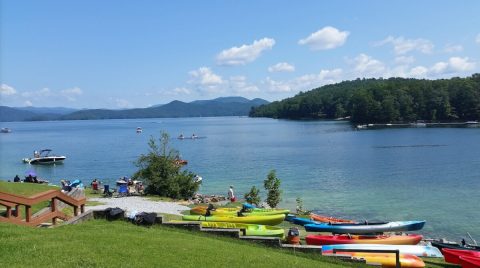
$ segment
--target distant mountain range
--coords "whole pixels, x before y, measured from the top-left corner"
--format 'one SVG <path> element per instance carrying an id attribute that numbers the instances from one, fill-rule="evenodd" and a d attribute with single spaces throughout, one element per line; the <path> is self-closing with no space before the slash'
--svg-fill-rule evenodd
<path id="1" fill-rule="evenodd" d="M 4 122 L 13 121 L 33 121 L 56 120 L 84 120 L 107 119 L 155 118 L 168 117 L 200 117 L 223 116 L 244 116 L 248 115 L 252 107 L 256 107 L 269 103 L 268 101 L 258 98 L 251 100 L 241 97 L 223 97 L 210 100 L 199 100 L 188 103 L 177 101 L 173 101 L 167 104 L 161 105 L 157 105 L 147 108 L 126 109 L 122 110 L 100 109 L 85 109 L 79 110 L 68 108 L 59 107 L 51 108 L 29 107 L 14 107 L 0 106 L 0 121 Z"/>

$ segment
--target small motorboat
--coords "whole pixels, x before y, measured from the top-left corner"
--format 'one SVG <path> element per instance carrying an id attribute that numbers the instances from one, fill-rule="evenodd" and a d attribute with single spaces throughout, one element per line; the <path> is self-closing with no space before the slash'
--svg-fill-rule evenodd
<path id="1" fill-rule="evenodd" d="M 142 133 L 142 131 L 143 131 L 141 127 L 137 127 L 136 129 L 136 133 Z"/>
<path id="2" fill-rule="evenodd" d="M 3 133 L 10 133 L 13 131 L 9 128 L 1 128 L 0 132 Z"/>
<path id="3" fill-rule="evenodd" d="M 34 152 L 34 157 L 32 158 L 26 158 L 22 159 L 24 163 L 33 164 L 58 164 L 63 163 L 63 162 L 66 158 L 66 156 L 60 156 L 51 154 L 52 150 L 50 149 L 44 149 L 39 152 L 37 151 Z"/>

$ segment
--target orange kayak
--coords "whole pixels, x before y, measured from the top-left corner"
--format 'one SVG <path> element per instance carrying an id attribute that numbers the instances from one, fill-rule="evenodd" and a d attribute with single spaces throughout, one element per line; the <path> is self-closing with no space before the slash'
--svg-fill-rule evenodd
<path id="1" fill-rule="evenodd" d="M 409 235 L 391 235 L 393 236 L 379 235 L 372 236 L 360 235 L 307 235 L 305 239 L 308 245 L 321 245 L 344 244 L 377 244 L 400 245 L 415 245 L 419 243 L 423 237 L 422 235 L 411 234 Z"/>
<path id="2" fill-rule="evenodd" d="M 327 216 L 319 215 L 312 213 L 311 212 L 310 217 L 311 219 L 318 222 L 333 223 L 357 223 L 354 221 L 345 219 L 341 219 Z"/>

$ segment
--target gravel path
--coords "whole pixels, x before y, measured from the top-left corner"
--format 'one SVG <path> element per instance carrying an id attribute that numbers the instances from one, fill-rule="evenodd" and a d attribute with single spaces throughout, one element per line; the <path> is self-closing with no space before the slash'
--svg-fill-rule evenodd
<path id="1" fill-rule="evenodd" d="M 140 212 L 152 212 L 173 214 L 177 215 L 181 215 L 181 211 L 189 210 L 190 208 L 186 206 L 180 205 L 176 203 L 170 202 L 155 201 L 149 200 L 143 197 L 131 196 L 132 197 L 112 198 L 89 198 L 88 201 L 97 201 L 105 204 L 102 205 L 94 206 L 87 206 L 87 209 L 97 209 L 101 210 L 110 207 L 118 207 L 129 212 L 135 211 Z"/>

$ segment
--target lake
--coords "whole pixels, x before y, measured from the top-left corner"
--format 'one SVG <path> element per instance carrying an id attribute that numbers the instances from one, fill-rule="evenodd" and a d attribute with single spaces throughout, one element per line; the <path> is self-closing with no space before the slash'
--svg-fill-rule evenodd
<path id="1" fill-rule="evenodd" d="M 147 142 L 151 136 L 160 137 L 161 130 L 171 134 L 171 145 L 180 151 L 182 158 L 188 160 L 187 169 L 203 177 L 202 193 L 226 195 L 229 185 L 233 185 L 236 195 L 241 197 L 254 185 L 263 189 L 263 181 L 270 170 L 274 169 L 282 182 L 283 196 L 282 206 L 294 209 L 296 197 L 301 197 L 305 208 L 336 216 L 364 220 L 427 220 L 423 233 L 430 237 L 444 237 L 458 241 L 468 232 L 478 240 L 480 235 L 480 128 L 405 128 L 355 131 L 347 122 L 323 121 L 296 121 L 241 117 L 217 117 L 213 118 L 172 118 L 120 120 L 26 122 L 2 123 L 2 127 L 12 128 L 12 133 L 0 135 L 0 179 L 12 179 L 18 173 L 22 178 L 26 172 L 33 170 L 41 177 L 57 185 L 61 179 L 80 179 L 88 185 L 94 177 L 112 185 L 120 176 L 131 176 L 137 169 L 134 164 L 139 155 L 148 151 Z M 65 164 L 53 166 L 32 166 L 22 163 L 21 159 L 32 156 L 33 150 L 51 148 L 58 154 L 67 155 Z M 194 134 L 207 138 L 192 140 L 179 140 L 175 138 L 182 133 L 186 136 Z M 136 134 L 136 127 L 143 127 L 143 133 Z"/>

